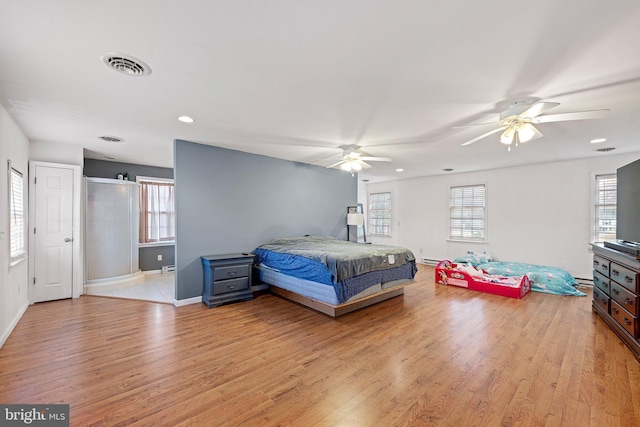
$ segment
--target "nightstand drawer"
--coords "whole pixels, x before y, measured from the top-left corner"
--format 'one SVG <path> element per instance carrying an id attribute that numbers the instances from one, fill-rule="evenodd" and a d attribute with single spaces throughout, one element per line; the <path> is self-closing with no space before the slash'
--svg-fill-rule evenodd
<path id="1" fill-rule="evenodd" d="M 610 295 L 612 299 L 613 299 L 632 314 L 637 317 L 638 313 L 638 299 L 637 295 L 631 292 L 615 282 L 611 281 L 611 291 Z"/>
<path id="2" fill-rule="evenodd" d="M 594 285 L 598 287 L 599 289 L 603 291 L 608 295 L 610 295 L 610 280 L 599 273 L 595 271 L 593 273 L 593 281 Z"/>
<path id="3" fill-rule="evenodd" d="M 615 301 L 611 299 L 611 314 L 617 322 L 635 338 L 638 338 L 638 319 L 621 306 Z"/>
<path id="4" fill-rule="evenodd" d="M 251 265 L 247 264 L 248 265 L 237 265 L 225 267 L 216 267 L 214 271 L 214 281 L 232 279 L 244 277 L 248 277 L 250 273 L 250 269 Z"/>
<path id="5" fill-rule="evenodd" d="M 594 304 L 596 304 L 602 307 L 608 314 L 609 312 L 610 298 L 603 291 L 597 287 L 593 287 L 593 300 Z"/>
<path id="6" fill-rule="evenodd" d="M 243 290 L 249 288 L 249 280 L 248 277 L 234 279 L 218 281 L 214 282 L 213 287 L 213 294 L 216 295 Z"/>
<path id="7" fill-rule="evenodd" d="M 596 256 L 593 257 L 593 269 L 597 271 L 606 277 L 610 277 L 609 272 L 610 261 L 596 255 Z"/>
<path id="8" fill-rule="evenodd" d="M 610 268 L 610 273 L 609 277 L 616 282 L 620 284 L 626 288 L 630 291 L 634 293 L 640 293 L 638 288 L 639 278 L 640 274 L 632 270 L 611 261 Z"/>

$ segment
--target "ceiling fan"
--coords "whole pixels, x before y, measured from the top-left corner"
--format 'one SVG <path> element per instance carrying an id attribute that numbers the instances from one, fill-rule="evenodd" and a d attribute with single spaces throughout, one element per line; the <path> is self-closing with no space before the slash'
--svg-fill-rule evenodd
<path id="1" fill-rule="evenodd" d="M 377 157 L 369 156 L 365 153 L 356 151 L 361 147 L 355 145 L 354 145 L 340 147 L 344 150 L 341 160 L 326 167 L 331 168 L 340 169 L 349 172 L 353 175 L 363 169 L 367 169 L 371 167 L 366 161 L 377 162 L 390 162 L 392 158 L 382 157 Z"/>
<path id="2" fill-rule="evenodd" d="M 482 123 L 459 126 L 454 127 L 457 128 L 482 125 L 497 125 L 497 128 L 463 143 L 463 146 L 469 145 L 495 133 L 503 132 L 500 138 L 500 142 L 509 146 L 510 151 L 511 144 L 515 143 L 516 147 L 519 143 L 529 142 L 544 136 L 534 125 L 535 124 L 564 121 L 581 120 L 601 118 L 607 116 L 610 110 L 609 109 L 574 112 L 550 115 L 542 115 L 547 111 L 560 105 L 558 102 L 537 102 L 533 104 L 529 104 L 524 101 L 516 101 L 510 105 L 508 109 L 500 114 L 498 122 L 492 123 Z"/>

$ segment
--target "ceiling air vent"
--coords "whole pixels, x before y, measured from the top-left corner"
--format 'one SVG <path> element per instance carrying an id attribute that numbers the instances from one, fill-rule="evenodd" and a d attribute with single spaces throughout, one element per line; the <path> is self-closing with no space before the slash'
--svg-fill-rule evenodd
<path id="1" fill-rule="evenodd" d="M 606 147 L 604 148 L 600 148 L 593 151 L 602 152 L 609 152 L 615 150 L 615 147 Z"/>
<path id="2" fill-rule="evenodd" d="M 123 142 L 125 140 L 123 139 L 118 137 L 112 136 L 99 136 L 98 138 L 106 142 L 117 143 Z"/>
<path id="3" fill-rule="evenodd" d="M 151 72 L 150 67 L 139 59 L 124 54 L 116 53 L 106 53 L 101 58 L 106 65 L 117 72 L 130 76 L 148 76 Z"/>

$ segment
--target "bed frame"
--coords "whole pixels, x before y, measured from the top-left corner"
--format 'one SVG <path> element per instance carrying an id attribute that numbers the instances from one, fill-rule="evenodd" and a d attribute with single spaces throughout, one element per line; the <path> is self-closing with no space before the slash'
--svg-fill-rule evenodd
<path id="1" fill-rule="evenodd" d="M 404 294 L 404 286 L 414 282 L 410 280 L 406 282 L 393 287 L 357 300 L 337 305 L 327 303 L 283 289 L 273 285 L 269 285 L 270 291 L 275 294 L 284 298 L 321 312 L 330 316 L 335 317 L 390 299 Z"/>

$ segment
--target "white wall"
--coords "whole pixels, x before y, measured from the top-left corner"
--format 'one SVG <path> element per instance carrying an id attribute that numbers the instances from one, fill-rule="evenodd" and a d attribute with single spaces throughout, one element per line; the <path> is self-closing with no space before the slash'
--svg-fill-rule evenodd
<path id="1" fill-rule="evenodd" d="M 614 173 L 617 168 L 640 158 L 640 153 L 619 155 L 610 155 L 594 158 L 474 172 L 426 177 L 366 185 L 366 193 L 359 192 L 359 201 L 366 206 L 369 193 L 392 191 L 392 238 L 368 236 L 368 240 L 377 243 L 405 246 L 412 250 L 417 258 L 452 259 L 465 254 L 467 250 L 487 251 L 499 260 L 534 263 L 564 268 L 576 277 L 589 278 L 592 274 L 592 256 L 589 245 L 591 240 L 595 174 Z M 448 218 L 449 186 L 478 184 L 487 185 L 488 243 L 465 243 L 448 241 Z"/>
<path id="2" fill-rule="evenodd" d="M 28 259 L 25 259 L 13 267 L 9 267 L 9 207 L 7 161 L 9 160 L 24 174 L 24 210 L 28 212 L 28 163 L 29 141 L 2 106 L 0 106 L 0 163 L 3 167 L 0 176 L 0 231 L 4 232 L 0 236 L 0 346 L 2 346 L 28 306 L 28 289 L 27 285 L 28 269 Z M 25 217 L 25 233 L 28 225 Z"/>
<path id="3" fill-rule="evenodd" d="M 84 166 L 84 150 L 82 146 L 77 145 L 40 141 L 31 141 L 29 151 L 29 160 L 80 166 Z"/>

